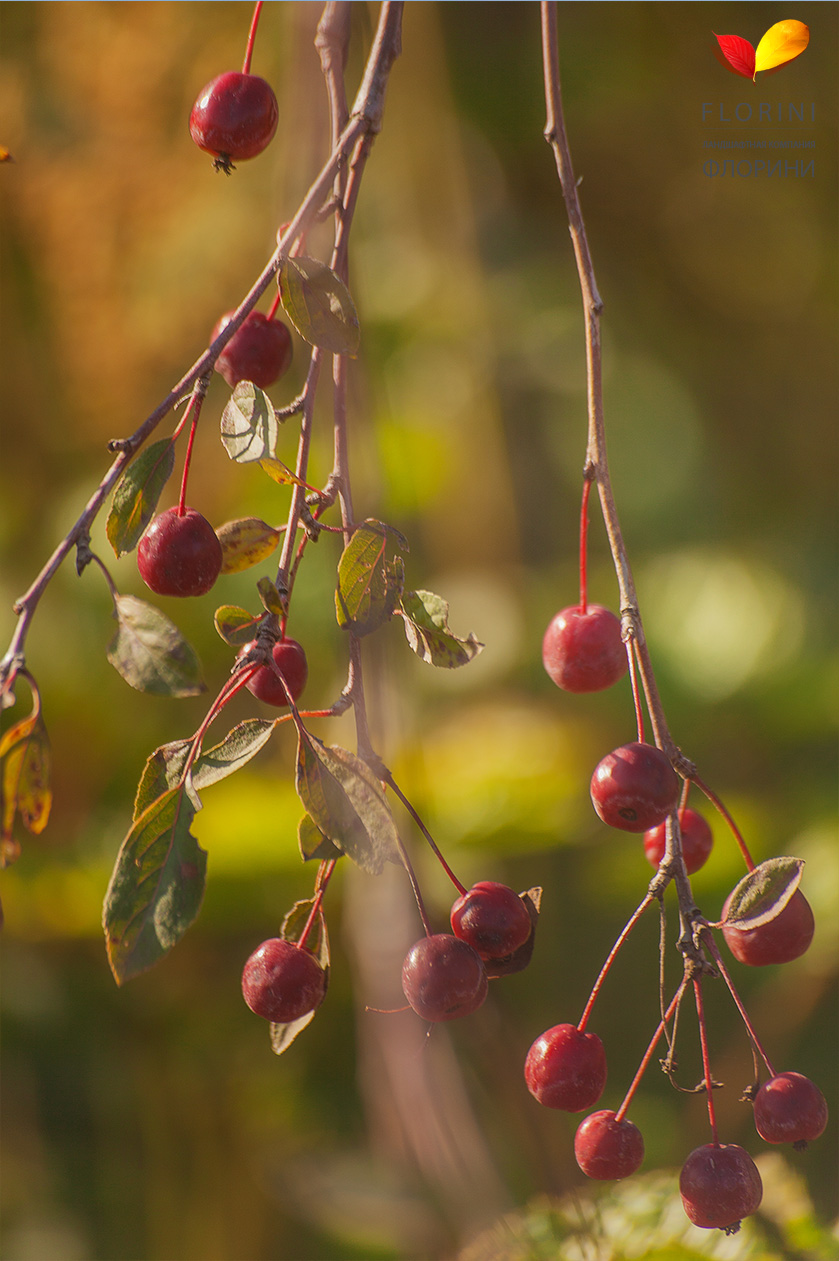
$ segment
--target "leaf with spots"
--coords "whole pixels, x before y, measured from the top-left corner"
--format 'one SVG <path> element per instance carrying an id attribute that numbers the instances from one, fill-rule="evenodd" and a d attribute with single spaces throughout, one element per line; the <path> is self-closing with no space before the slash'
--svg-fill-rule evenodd
<path id="1" fill-rule="evenodd" d="M 440 597 L 428 591 L 410 591 L 403 594 L 400 604 L 407 639 L 411 649 L 424 661 L 440 668 L 455 668 L 466 664 L 481 652 L 484 646 L 471 632 L 465 639 L 455 636 L 448 627 L 448 603 Z"/>

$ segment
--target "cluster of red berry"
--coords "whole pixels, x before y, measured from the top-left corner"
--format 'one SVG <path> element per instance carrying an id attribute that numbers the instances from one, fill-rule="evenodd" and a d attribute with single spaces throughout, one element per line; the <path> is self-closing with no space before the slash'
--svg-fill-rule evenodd
<path id="1" fill-rule="evenodd" d="M 710 855 L 714 839 L 706 818 L 680 803 L 680 779 L 662 750 L 641 740 L 616 749 L 601 760 L 591 778 L 591 798 L 597 814 L 608 825 L 628 832 L 644 832 L 644 851 L 656 869 L 666 857 L 666 818 L 676 813 L 681 837 L 681 853 L 687 874 L 697 871 Z M 543 643 L 544 669 L 558 686 L 570 692 L 592 692 L 612 686 L 627 670 L 633 645 L 623 642 L 620 620 L 604 606 L 583 604 L 560 611 L 548 626 Z M 598 1103 L 607 1081 L 606 1054 L 601 1040 L 586 1028 L 593 997 L 578 1025 L 560 1023 L 541 1034 L 530 1047 L 525 1064 L 525 1081 L 532 1095 L 545 1106 L 576 1114 Z M 743 1217 L 755 1212 L 763 1196 L 760 1175 L 750 1155 L 742 1147 L 717 1141 L 713 1111 L 709 1101 L 714 1141 L 691 1152 L 680 1174 L 680 1191 L 687 1216 L 697 1226 L 735 1231 Z M 756 1130 L 768 1142 L 804 1146 L 823 1132 L 827 1122 L 827 1104 L 816 1084 L 797 1072 L 775 1073 L 768 1062 L 770 1078 L 745 1093 L 753 1101 Z M 775 916 L 751 926 L 725 922 L 734 892 L 726 899 L 720 927 L 729 949 L 740 962 L 754 966 L 787 962 L 806 952 L 814 933 L 813 911 L 798 888 Z M 625 1115 L 646 1060 L 620 1109 L 591 1112 L 577 1128 L 574 1149 L 578 1167 L 592 1179 L 620 1179 L 638 1170 L 644 1158 L 643 1135 Z M 583 553 L 582 595 L 585 582 Z"/>

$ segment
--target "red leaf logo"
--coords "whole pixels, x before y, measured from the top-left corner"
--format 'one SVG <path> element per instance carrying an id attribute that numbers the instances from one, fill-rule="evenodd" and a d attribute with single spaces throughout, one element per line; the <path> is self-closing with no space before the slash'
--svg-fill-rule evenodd
<path id="1" fill-rule="evenodd" d="M 721 36 L 714 33 L 719 45 L 719 50 L 713 49 L 716 57 L 728 69 L 737 74 L 753 80 L 755 72 L 755 48 L 745 39 L 736 35 L 725 35 Z"/>

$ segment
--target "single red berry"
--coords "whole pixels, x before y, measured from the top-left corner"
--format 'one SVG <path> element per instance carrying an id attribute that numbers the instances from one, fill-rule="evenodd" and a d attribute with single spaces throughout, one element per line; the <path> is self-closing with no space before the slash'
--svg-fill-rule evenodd
<path id="1" fill-rule="evenodd" d="M 723 924 L 722 930 L 724 938 L 731 952 L 738 961 L 750 966 L 762 966 L 789 962 L 803 955 L 810 946 L 814 933 L 815 925 L 812 909 L 800 889 L 796 889 L 789 901 L 775 918 L 754 928 L 742 928 L 736 924 Z M 723 908 L 722 920 L 726 915 L 733 895 L 729 894 Z"/>
<path id="2" fill-rule="evenodd" d="M 491 881 L 480 881 L 456 900 L 451 911 L 451 925 L 455 935 L 472 946 L 483 960 L 502 958 L 510 955 L 528 940 L 532 931 L 530 914 L 522 898 L 506 885 Z"/>
<path id="3" fill-rule="evenodd" d="M 759 1172 L 749 1154 L 740 1146 L 711 1143 L 695 1149 L 688 1157 L 681 1171 L 679 1186 L 685 1212 L 694 1225 L 704 1228 L 720 1228 L 731 1234 L 737 1229 L 742 1218 L 754 1213 L 762 1200 L 762 1184 Z"/>
<path id="4" fill-rule="evenodd" d="M 412 947 L 405 958 L 402 970 L 402 986 L 404 994 L 413 1010 L 424 1019 L 437 1022 L 446 1021 L 470 1014 L 483 1003 L 487 995 L 488 981 L 481 959 L 472 947 L 458 938 L 447 934 L 437 934 L 423 938 Z"/>
<path id="5" fill-rule="evenodd" d="M 626 673 L 628 666 L 626 645 L 622 642 L 620 621 L 609 609 L 597 604 L 589 604 L 584 612 L 579 606 L 562 609 L 551 621 L 544 635 L 542 653 L 545 670 L 557 686 L 572 693 L 589 693 L 610 687 Z"/>
<path id="6" fill-rule="evenodd" d="M 182 516 L 174 506 L 155 517 L 141 538 L 138 548 L 138 569 L 146 585 L 157 594 L 184 597 L 205 594 L 212 588 L 219 574 L 222 563 L 222 547 L 210 523 L 194 509 L 186 508 Z"/>
<path id="7" fill-rule="evenodd" d="M 323 1000 L 326 989 L 326 973 L 310 951 L 284 939 L 274 938 L 265 941 L 251 954 L 244 966 L 242 977 L 242 992 L 247 1005 L 258 1015 L 270 1021 L 283 1024 L 292 1022 L 317 1008 Z"/>
<path id="8" fill-rule="evenodd" d="M 610 826 L 632 832 L 642 832 L 661 823 L 677 806 L 680 790 L 680 780 L 665 754 L 653 744 L 633 742 L 614 750 L 603 758 L 595 769 L 591 781 L 591 798 L 598 816 Z"/>
<path id="9" fill-rule="evenodd" d="M 544 1106 L 570 1112 L 579 1112 L 595 1104 L 604 1090 L 607 1074 L 606 1058 L 602 1042 L 595 1034 L 581 1031 L 573 1024 L 560 1024 L 547 1030 L 535 1040 L 527 1054 L 525 1065 L 525 1081 L 532 1095 Z"/>
<path id="10" fill-rule="evenodd" d="M 215 368 L 232 389 L 242 380 L 248 381 L 265 390 L 280 378 L 288 369 L 292 360 L 293 349 L 290 331 L 282 321 L 268 318 L 260 312 L 251 311 L 216 360 Z M 233 312 L 228 312 L 216 323 L 211 335 L 212 342 L 229 322 Z"/>
<path id="11" fill-rule="evenodd" d="M 690 875 L 697 871 L 705 864 L 713 847 L 713 836 L 710 826 L 704 816 L 689 808 L 685 808 L 679 811 L 682 845 L 682 851 L 687 871 Z M 647 859 L 654 867 L 658 867 L 664 855 L 666 846 L 665 830 L 666 825 L 662 823 L 646 832 L 644 839 L 644 848 Z"/>
<path id="12" fill-rule="evenodd" d="M 285 638 L 274 643 L 272 650 L 273 660 L 285 680 L 292 698 L 295 702 L 303 692 L 308 676 L 308 667 L 305 651 L 296 640 Z M 246 687 L 257 699 L 276 707 L 288 706 L 288 698 L 281 682 L 270 666 L 265 665 L 260 667 L 248 681 Z M 254 646 L 255 640 L 242 647 L 237 655 L 237 659 L 244 657 Z"/>
<path id="13" fill-rule="evenodd" d="M 189 123 L 191 137 L 198 147 L 216 158 L 216 166 L 229 172 L 231 162 L 255 157 L 267 147 L 277 129 L 279 113 L 276 97 L 270 85 L 258 76 L 236 72 L 227 72 L 218 76 L 204 87 L 192 108 Z"/>
<path id="14" fill-rule="evenodd" d="M 807 1077 L 796 1072 L 784 1072 L 762 1083 L 754 1102 L 755 1125 L 760 1136 L 769 1143 L 790 1143 L 803 1145 L 820 1137 L 827 1125 L 828 1111 L 826 1100 L 819 1088 Z"/>
<path id="15" fill-rule="evenodd" d="M 581 1123 L 576 1132 L 574 1144 L 575 1158 L 580 1169 L 590 1178 L 604 1180 L 623 1178 L 637 1171 L 643 1162 L 644 1144 L 640 1130 L 631 1122 L 625 1119 L 617 1121 L 615 1111 L 603 1110 L 591 1114 Z"/>

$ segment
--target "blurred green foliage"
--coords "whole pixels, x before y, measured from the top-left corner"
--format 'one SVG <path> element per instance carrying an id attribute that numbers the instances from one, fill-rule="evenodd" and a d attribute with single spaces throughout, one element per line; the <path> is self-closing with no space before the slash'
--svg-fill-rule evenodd
<path id="1" fill-rule="evenodd" d="M 445 596 L 453 630 L 487 645 L 464 671 L 434 671 L 412 657 L 396 624 L 364 642 L 373 739 L 462 879 L 494 878 L 546 889 L 535 957 L 528 972 L 494 985 L 490 1003 L 461 1027 L 424 1037 L 413 1018 L 364 1010 L 400 1007 L 399 959 L 421 929 L 400 875 L 342 872 L 327 900 L 334 960 L 328 1002 L 280 1061 L 238 994 L 241 963 L 313 881 L 298 859 L 292 735 L 209 794 L 194 831 L 209 854 L 209 887 L 199 921 L 164 964 L 118 991 L 107 969 L 100 904 L 145 759 L 156 745 L 196 730 L 205 701 L 167 701 L 131 692 L 106 661 L 111 599 L 94 566 L 79 580 L 66 564 L 48 589 L 28 642 L 28 662 L 42 689 L 55 760 L 54 817 L 1 880 L 6 917 L 3 996 L 3 1255 L 11 1261 L 416 1259 L 447 1256 L 507 1209 L 580 1186 L 571 1151 L 574 1119 L 538 1112 L 520 1079 L 525 1048 L 546 1025 L 577 1017 L 604 956 L 651 875 L 636 840 L 607 834 L 589 809 L 587 779 L 599 756 L 634 733 L 628 685 L 591 698 L 557 694 L 540 667 L 541 632 L 557 608 L 576 600 L 577 524 L 586 417 L 580 295 L 552 158 L 545 142 L 537 4 L 407 4 L 403 42 L 353 228 L 351 288 L 361 316 L 362 352 L 352 376 L 352 465 L 356 512 L 390 522 L 410 538 L 405 583 Z M 785 969 L 736 977 L 772 1059 L 818 1079 L 833 1109 L 829 1133 L 796 1161 L 816 1207 L 800 1237 L 759 1224 L 726 1245 L 683 1225 L 672 1174 L 656 1202 L 682 1242 L 664 1239 L 656 1256 L 827 1256 L 817 1222 L 835 1220 L 837 888 L 836 827 L 836 266 L 835 5 L 564 3 L 559 20 L 566 117 L 604 309 L 606 412 L 614 483 L 666 709 L 677 740 L 735 814 L 756 856 L 799 854 L 819 930 L 810 953 Z M 249 4 L 3 4 L 0 117 L 15 163 L 2 166 L 3 406 L 0 613 L 4 645 L 14 625 L 11 606 L 80 511 L 107 465 L 106 440 L 133 431 L 204 347 L 217 317 L 241 300 L 323 160 L 329 125 L 313 38 L 319 5 L 266 5 L 253 66 L 277 87 L 282 123 L 271 149 L 224 180 L 189 141 L 185 119 L 202 84 L 242 58 Z M 755 98 L 816 102 L 814 179 L 707 179 L 700 105 Z M 604 1106 L 617 1106 L 658 1019 L 656 923 L 635 932 L 595 1010 L 611 1068 Z M 289 490 L 229 462 L 212 431 L 228 394 L 216 378 L 203 413 L 190 497 L 215 524 L 243 514 L 282 523 Z M 289 628 L 310 657 L 309 702 L 330 705 L 345 681 L 345 641 L 334 620 L 335 544 L 325 536 L 302 565 Z M 703 1102 L 648 1074 L 633 1108 L 653 1167 L 673 1168 L 708 1135 Z M 754 1152 L 758 1144 L 739 1094 L 753 1071 L 744 1033 L 726 993 L 706 987 L 721 1129 Z M 812 44 L 788 69 L 755 85 L 726 74 L 711 57 L 711 29 L 757 39 L 779 15 L 809 22 Z M 198 601 L 161 603 L 199 650 L 211 689 L 223 682 L 232 654 L 211 628 L 220 600 L 256 608 L 253 570 Z M 710 918 L 742 871 L 734 845 L 715 821 L 716 850 L 694 887 Z M 619 1255 L 642 1183 L 605 1200 L 590 1255 Z M 590 597 L 614 604 L 616 588 L 595 511 Z M 451 893 L 435 862 L 415 847 L 432 914 L 444 927 Z M 112 559 L 100 518 L 92 539 L 123 592 L 143 595 L 133 556 Z M 357 5 L 348 77 L 353 91 L 377 11 Z M 311 480 L 323 482 L 332 463 L 327 394 L 323 398 Z M 354 747 L 347 718 L 312 726 L 323 740 Z M 306 352 L 298 344 L 279 404 L 300 388 Z M 699 1078 L 695 1039 L 685 1029 L 681 1081 Z M 475 1257 L 566 1256 L 492 1245 Z M 276 454 L 293 463 L 297 435 L 289 424 Z M 406 1126 L 436 1109 L 449 1128 Z M 237 699 L 229 725 L 254 711 Z"/>

